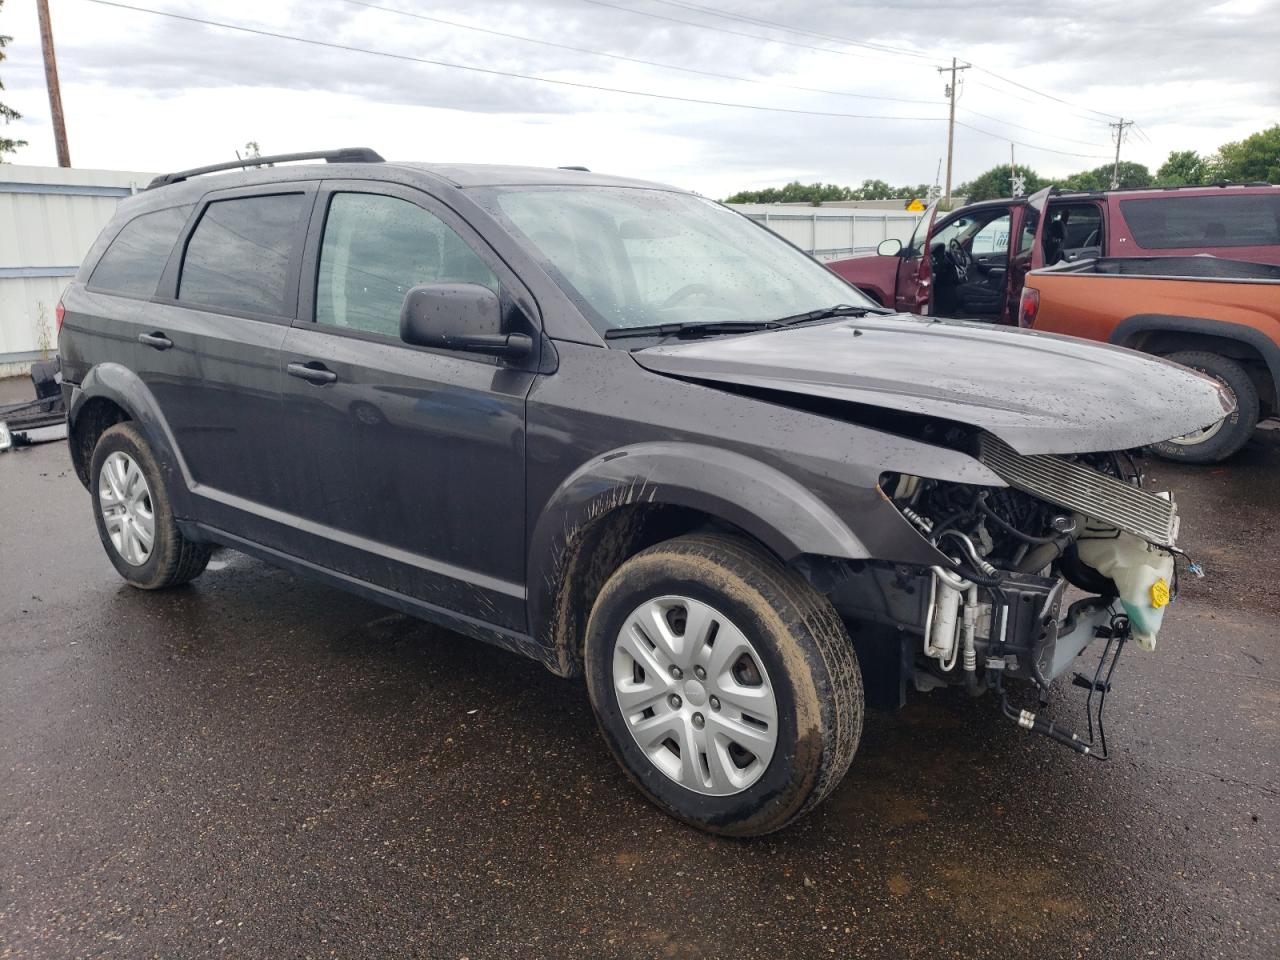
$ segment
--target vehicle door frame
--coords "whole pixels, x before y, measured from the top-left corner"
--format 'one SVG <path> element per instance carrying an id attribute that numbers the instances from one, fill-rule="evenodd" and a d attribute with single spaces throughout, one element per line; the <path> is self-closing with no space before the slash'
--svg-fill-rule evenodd
<path id="1" fill-rule="evenodd" d="M 529 381 L 523 395 L 526 402 L 538 375 L 555 371 L 555 352 L 544 332 L 542 311 L 527 284 L 485 238 L 483 234 L 445 200 L 423 187 L 386 181 L 335 177 L 320 180 L 301 260 L 299 298 L 291 328 L 391 347 L 401 351 L 477 363 L 528 375 Z M 504 310 L 523 314 L 525 330 L 533 338 L 533 349 L 528 356 L 515 360 L 480 353 L 410 344 L 390 335 L 320 324 L 316 320 L 317 292 L 321 253 L 333 197 L 346 192 L 401 199 L 438 218 L 464 242 L 498 279 Z M 458 578 L 452 591 L 457 603 L 430 601 L 414 597 L 388 583 L 374 583 L 375 588 L 393 591 L 413 604 L 431 608 L 437 613 L 461 616 L 469 623 L 484 622 L 503 634 L 527 626 L 528 539 L 527 502 L 518 503 L 520 582 L 501 580 L 482 571 L 460 568 L 439 557 L 387 545 L 388 556 L 412 564 L 411 553 L 424 568 L 450 567 L 476 575 L 474 582 Z M 332 533 L 312 533 L 336 544 L 371 539 L 332 528 Z M 281 379 L 287 375 L 283 367 L 300 352 L 291 348 L 288 334 L 281 355 Z M 299 517 L 310 528 L 330 528 L 315 518 Z M 518 618 L 512 604 L 512 588 L 519 585 Z M 527 429 L 527 407 L 522 412 L 522 431 Z M 479 594 L 489 594 L 489 601 L 477 602 Z M 352 546 L 370 556 L 377 555 L 364 548 Z M 282 387 L 282 396 L 287 404 L 289 392 Z M 523 481 L 520 492 L 528 497 Z"/>
<path id="2" fill-rule="evenodd" d="M 160 278 L 154 303 L 228 316 L 290 326 L 296 318 L 299 299 L 299 287 L 306 243 L 310 235 L 310 221 L 314 215 L 319 183 L 313 179 L 300 179 L 209 190 L 195 202 L 195 208 L 180 233 Z M 285 284 L 285 301 L 282 313 L 272 314 L 226 308 L 178 299 L 182 267 L 190 240 L 210 205 L 217 202 L 253 197 L 302 193 L 311 203 L 299 220 L 298 230 L 301 242 L 296 244 L 292 252 Z"/>
<path id="3" fill-rule="evenodd" d="M 1051 185 L 1025 198 L 1013 198 L 1022 200 L 1017 205 L 1016 226 L 1011 226 L 1010 251 L 1004 306 L 998 321 L 1002 325 L 1018 326 L 1017 314 L 1026 277 L 1031 270 L 1043 265 L 1043 232 L 1049 198 L 1059 191 Z M 1038 216 L 1030 250 L 1022 251 L 1021 244 L 1024 227 L 1032 214 Z"/>

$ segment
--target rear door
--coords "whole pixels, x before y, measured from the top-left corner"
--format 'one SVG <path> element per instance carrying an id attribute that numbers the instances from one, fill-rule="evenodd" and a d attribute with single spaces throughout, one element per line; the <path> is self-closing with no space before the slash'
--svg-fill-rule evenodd
<path id="1" fill-rule="evenodd" d="M 342 573 L 486 623 L 521 631 L 525 630 L 525 401 L 537 368 L 537 356 L 516 362 L 407 345 L 399 339 L 399 315 L 406 292 L 418 283 L 478 283 L 500 292 L 508 331 L 535 333 L 532 299 L 511 271 L 453 211 L 418 191 L 385 183 L 330 182 L 321 191 L 307 249 L 300 317 L 285 341 L 282 387 L 287 426 L 281 450 L 289 477 L 295 523 L 308 543 L 306 556 Z"/>
<path id="2" fill-rule="evenodd" d="M 1043 265 L 1042 241 L 1045 209 L 1053 188 L 1045 188 L 1030 197 L 1016 208 L 1014 235 L 1017 240 L 1012 244 L 1008 264 L 1008 285 L 1000 320 L 1002 324 L 1017 325 L 1017 309 L 1027 273 L 1033 268 Z"/>
<path id="3" fill-rule="evenodd" d="M 278 482 L 280 348 L 295 312 L 303 242 L 315 194 L 314 184 L 277 184 L 262 187 L 212 192 L 204 197 L 168 261 L 157 298 L 145 308 L 134 368 L 160 404 L 198 501 L 199 519 L 227 531 L 271 543 L 270 536 L 259 537 L 262 517 L 287 505 L 287 495 Z"/>

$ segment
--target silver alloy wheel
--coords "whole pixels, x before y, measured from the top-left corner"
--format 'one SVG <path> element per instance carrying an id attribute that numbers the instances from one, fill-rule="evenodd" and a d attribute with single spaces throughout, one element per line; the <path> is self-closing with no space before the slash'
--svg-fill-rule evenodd
<path id="1" fill-rule="evenodd" d="M 613 659 L 613 687 L 624 722 L 638 746 L 664 775 L 690 790 L 704 795 L 729 796 L 746 790 L 763 776 L 775 751 L 778 733 L 777 702 L 767 671 L 754 646 L 734 624 L 709 605 L 687 597 L 662 596 L 640 605 L 626 620 L 615 645 Z"/>
<path id="2" fill-rule="evenodd" d="M 124 452 L 117 451 L 109 455 L 103 463 L 99 480 L 99 504 L 105 526 L 113 545 L 122 558 L 132 566 L 142 566 L 150 557 L 154 542 L 155 532 L 154 510 L 149 488 L 142 472 L 136 461 Z"/>

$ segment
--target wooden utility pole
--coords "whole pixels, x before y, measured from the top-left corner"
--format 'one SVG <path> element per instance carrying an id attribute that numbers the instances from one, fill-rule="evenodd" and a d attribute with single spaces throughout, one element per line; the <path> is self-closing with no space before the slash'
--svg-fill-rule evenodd
<path id="1" fill-rule="evenodd" d="M 970 65 L 958 65 L 954 56 L 950 68 L 944 67 L 936 68 L 939 73 L 950 72 L 950 82 L 946 89 L 950 104 L 949 114 L 948 137 L 944 206 L 949 208 L 951 204 L 952 174 L 955 116 L 955 107 L 957 91 L 957 72 L 970 68 Z"/>
<path id="2" fill-rule="evenodd" d="M 40 31 L 47 87 L 59 166 L 64 168 L 71 166 L 55 56 L 48 0 L 36 0 Z"/>
<path id="3" fill-rule="evenodd" d="M 1122 118 L 1117 122 L 1108 124 L 1115 131 L 1116 149 L 1115 160 L 1113 168 L 1113 175 L 1111 181 L 1111 190 L 1119 189 L 1119 168 L 1121 144 L 1123 143 L 1125 128 L 1131 126 L 1137 121 L 1129 120 L 1127 121 Z"/>

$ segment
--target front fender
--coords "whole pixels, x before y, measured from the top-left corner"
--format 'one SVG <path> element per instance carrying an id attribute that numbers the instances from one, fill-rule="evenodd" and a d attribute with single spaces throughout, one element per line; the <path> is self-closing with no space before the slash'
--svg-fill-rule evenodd
<path id="1" fill-rule="evenodd" d="M 92 401 L 105 400 L 119 407 L 144 435 L 160 468 L 165 487 L 177 517 L 189 516 L 191 476 L 180 454 L 175 440 L 154 396 L 137 374 L 119 363 L 103 363 L 94 366 L 87 372 L 78 386 L 72 386 L 67 406 L 68 434 L 73 460 L 80 471 L 77 441 L 77 427 L 85 411 L 93 408 Z M 88 462 L 83 463 L 83 475 L 88 476 Z"/>
<path id="2" fill-rule="evenodd" d="M 739 453 L 700 444 L 673 442 L 651 442 L 618 449 L 586 462 L 556 489 L 535 524 L 529 548 L 529 621 L 537 635 L 551 618 L 564 562 L 580 532 L 612 510 L 635 504 L 657 504 L 694 509 L 731 524 L 763 543 L 785 561 L 808 553 L 851 560 L 869 558 L 867 547 L 833 511 L 805 487 L 773 467 Z"/>

